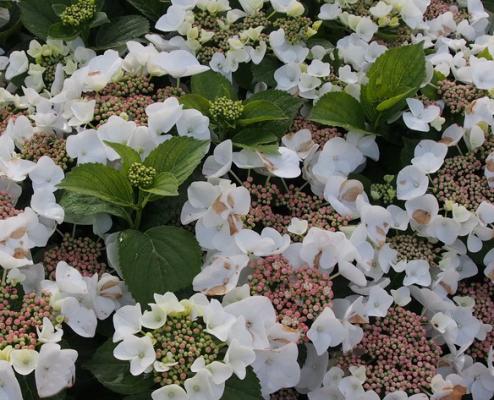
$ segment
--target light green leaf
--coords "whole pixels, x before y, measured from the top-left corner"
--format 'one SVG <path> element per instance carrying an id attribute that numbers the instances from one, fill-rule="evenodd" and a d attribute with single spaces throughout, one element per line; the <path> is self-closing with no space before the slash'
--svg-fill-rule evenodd
<path id="1" fill-rule="evenodd" d="M 64 208 L 65 214 L 64 222 L 76 224 L 81 224 L 85 222 L 88 217 L 103 213 L 113 215 L 127 220 L 129 216 L 127 212 L 124 208 L 106 202 L 94 197 L 73 192 L 64 191 L 59 203 Z"/>
<path id="2" fill-rule="evenodd" d="M 129 362 L 117 360 L 113 355 L 113 351 L 117 344 L 112 343 L 112 339 L 108 339 L 104 344 L 97 349 L 90 360 L 84 364 L 84 368 L 90 371 L 99 382 L 108 389 L 114 392 L 125 395 L 130 395 L 140 393 L 150 389 L 154 386 L 154 382 L 152 374 L 146 374 L 138 376 L 131 375 Z"/>
<path id="3" fill-rule="evenodd" d="M 150 28 L 149 21 L 144 17 L 137 15 L 127 15 L 112 19 L 111 23 L 103 25 L 98 29 L 95 40 L 96 44 L 96 50 L 102 50 L 122 46 L 129 40 L 135 40 L 143 36 L 149 32 Z"/>
<path id="4" fill-rule="evenodd" d="M 67 7 L 67 5 L 66 4 L 56 3 L 51 5 L 54 12 L 57 16 L 61 16 L 63 12 Z"/>
<path id="5" fill-rule="evenodd" d="M 67 40 L 67 41 L 75 39 L 78 36 L 79 32 L 75 27 L 66 25 L 60 22 L 58 22 L 53 24 L 49 27 L 48 36 L 52 38 Z"/>
<path id="6" fill-rule="evenodd" d="M 176 291 L 190 286 L 194 277 L 199 273 L 202 262 L 202 252 L 193 234 L 183 229 L 169 226 L 161 226 L 150 229 L 144 233 L 133 230 L 122 231 L 119 253 L 122 272 L 126 283 L 134 298 L 142 304 L 152 302 L 154 293 L 163 294 L 169 291 Z"/>
<path id="7" fill-rule="evenodd" d="M 209 100 L 202 96 L 197 94 L 187 94 L 179 97 L 179 102 L 184 105 L 185 108 L 190 109 L 195 109 L 201 112 L 202 114 L 207 115 L 209 114 L 210 103 Z"/>
<path id="8" fill-rule="evenodd" d="M 92 196 L 107 202 L 125 207 L 132 207 L 134 203 L 133 190 L 126 176 L 121 172 L 104 165 L 91 163 L 79 165 L 66 175 L 65 179 L 57 187 L 72 192 Z"/>
<path id="9" fill-rule="evenodd" d="M 321 97 L 313 108 L 309 117 L 310 120 L 324 125 L 334 126 L 343 128 L 347 130 L 365 131 L 365 118 L 364 113 L 360 104 L 357 100 L 348 94 L 343 92 L 330 92 Z"/>
<path id="10" fill-rule="evenodd" d="M 201 141 L 188 137 L 173 137 L 173 138 L 161 144 L 151 152 L 144 162 L 145 165 L 155 168 L 158 173 L 163 172 L 170 172 L 176 177 L 179 185 L 182 184 L 200 163 L 208 148 L 209 141 Z"/>
<path id="11" fill-rule="evenodd" d="M 238 122 L 238 126 L 245 126 L 261 122 L 272 121 L 287 120 L 288 118 L 283 111 L 283 110 L 273 103 L 265 100 L 254 100 L 248 102 L 245 104 L 243 113 L 241 117 Z"/>
<path id="12" fill-rule="evenodd" d="M 260 385 L 259 381 L 257 377 L 250 367 L 247 370 L 247 374 L 244 380 L 241 380 L 234 376 L 227 381 L 225 387 L 225 391 L 223 396 L 221 400 L 258 400 L 262 398 Z"/>
<path id="13" fill-rule="evenodd" d="M 168 172 L 161 172 L 156 176 L 154 181 L 152 187 L 145 189 L 140 188 L 143 191 L 154 194 L 158 196 L 164 197 L 169 196 L 178 196 L 178 188 L 179 184 L 175 176 Z"/>
<path id="14" fill-rule="evenodd" d="M 392 110 L 396 106 L 400 104 L 404 104 L 404 98 L 399 96 L 413 96 L 418 90 L 425 78 L 426 73 L 425 68 L 425 55 L 421 42 L 419 44 L 394 48 L 387 51 L 376 60 L 369 70 L 367 75 L 369 80 L 368 84 L 362 87 L 361 96 L 361 101 L 366 114 L 369 120 L 374 121 L 377 119 L 377 111 Z M 387 103 L 389 99 L 393 99 L 391 102 Z M 376 110 L 379 105 L 381 110 Z"/>
<path id="15" fill-rule="evenodd" d="M 139 153 L 132 148 L 123 144 L 113 142 L 105 141 L 105 144 L 112 148 L 121 157 L 122 165 L 122 171 L 127 174 L 132 164 L 137 163 L 142 163 Z"/>
<path id="16" fill-rule="evenodd" d="M 237 146 L 244 148 L 248 148 L 252 150 L 257 150 L 266 149 L 266 145 L 273 145 L 277 152 L 278 146 L 278 137 L 274 135 L 268 131 L 264 130 L 260 130 L 256 127 L 249 127 L 243 129 L 237 134 L 232 138 L 233 143 Z"/>
<path id="17" fill-rule="evenodd" d="M 199 95 L 209 100 L 213 100 L 219 97 L 226 97 L 230 99 L 235 99 L 236 97 L 235 92 L 232 85 L 225 77 L 218 73 L 210 70 L 197 75 L 192 76 L 191 81 L 191 93 Z"/>

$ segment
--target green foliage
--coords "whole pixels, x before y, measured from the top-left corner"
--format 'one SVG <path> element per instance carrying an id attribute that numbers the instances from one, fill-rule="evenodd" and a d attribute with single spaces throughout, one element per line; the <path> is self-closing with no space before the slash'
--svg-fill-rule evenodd
<path id="1" fill-rule="evenodd" d="M 360 103 L 354 98 L 348 94 L 343 92 L 331 92 L 324 95 L 316 104 L 313 108 L 309 118 L 312 121 L 325 125 L 340 127 L 349 130 L 362 131 L 366 132 L 365 116 Z"/>
<path id="2" fill-rule="evenodd" d="M 59 5 L 62 4 L 66 6 L 71 4 L 72 0 L 46 0 L 42 1 L 36 0 L 21 0 L 19 4 L 21 12 L 21 20 L 26 29 L 27 29 L 34 35 L 44 40 L 47 38 L 50 27 L 54 24 L 60 21 L 58 16 L 51 6 L 55 4 Z"/>
<path id="3" fill-rule="evenodd" d="M 412 97 L 416 94 L 425 78 L 425 54 L 421 43 L 392 49 L 390 49 L 378 58 L 368 71 L 368 76 L 369 82 L 361 88 L 361 102 L 368 121 L 373 125 L 375 130 L 380 122 L 386 122 L 386 119 L 390 117 L 403 108 L 407 97 Z"/>
<path id="4" fill-rule="evenodd" d="M 137 15 L 128 15 L 114 18 L 111 22 L 100 27 L 96 35 L 96 49 L 101 50 L 117 47 L 124 46 L 127 41 L 131 40 L 135 40 L 143 36 L 149 32 L 150 28 L 149 21 L 144 17 Z"/>
<path id="5" fill-rule="evenodd" d="M 159 0 L 127 0 L 128 4 L 129 3 L 144 15 L 152 21 L 156 21 L 164 14 L 166 5 L 165 3 Z"/>
<path id="6" fill-rule="evenodd" d="M 133 190 L 125 174 L 110 167 L 100 164 L 90 163 L 80 165 L 67 174 L 64 180 L 59 184 L 59 188 L 72 192 L 95 197 L 109 203 L 125 207 L 131 207 L 134 203 Z"/>
<path id="7" fill-rule="evenodd" d="M 258 400 L 262 398 L 260 384 L 258 379 L 254 372 L 253 372 L 251 368 L 247 369 L 247 374 L 244 380 L 240 380 L 235 375 L 226 382 L 225 391 L 222 400 Z"/>
<path id="8" fill-rule="evenodd" d="M 166 141 L 153 150 L 143 163 L 146 165 L 155 168 L 158 173 L 163 172 L 170 172 L 175 176 L 179 184 L 183 183 L 199 164 L 207 151 L 208 145 L 208 141 L 201 141 L 188 137 L 175 137 Z"/>
<path id="9" fill-rule="evenodd" d="M 239 119 L 238 124 L 241 126 L 246 126 L 265 121 L 284 120 L 288 119 L 282 109 L 275 104 L 271 102 L 264 100 L 251 100 L 253 101 L 246 102 L 244 106 L 244 110 L 241 118 Z"/>
<path id="10" fill-rule="evenodd" d="M 129 370 L 129 362 L 117 360 L 113 355 L 113 351 L 116 346 L 109 338 L 101 347 L 99 347 L 93 356 L 83 367 L 89 370 L 100 383 L 108 389 L 120 394 L 127 395 L 137 394 L 146 391 L 155 385 L 151 375 L 132 376 Z"/>
<path id="11" fill-rule="evenodd" d="M 183 229 L 169 226 L 159 226 L 148 230 L 144 233 L 134 230 L 128 230 L 121 233 L 119 254 L 122 272 L 129 289 L 136 300 L 144 304 L 153 301 L 153 293 L 164 293 L 168 291 L 175 291 L 183 289 L 191 285 L 193 278 L 199 273 L 202 262 L 202 255 L 201 250 L 193 234 Z"/>
<path id="12" fill-rule="evenodd" d="M 219 73 L 210 70 L 194 76 L 191 79 L 191 93 L 199 95 L 209 100 L 213 100 L 219 97 L 226 97 L 230 99 L 236 99 L 236 95 L 233 87 L 229 81 Z"/>

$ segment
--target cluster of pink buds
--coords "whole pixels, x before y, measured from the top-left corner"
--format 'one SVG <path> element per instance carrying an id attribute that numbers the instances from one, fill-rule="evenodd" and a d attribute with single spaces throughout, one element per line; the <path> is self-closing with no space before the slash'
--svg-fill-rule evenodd
<path id="1" fill-rule="evenodd" d="M 307 129 L 311 132 L 312 136 L 312 140 L 322 148 L 326 142 L 333 138 L 344 136 L 336 128 L 332 127 L 326 127 L 313 122 L 307 120 L 302 117 L 296 117 L 293 123 L 292 131 L 296 132 L 303 129 Z"/>
<path id="2" fill-rule="evenodd" d="M 251 207 L 249 213 L 245 218 L 244 223 L 246 227 L 253 228 L 258 228 L 271 227 L 284 234 L 287 233 L 291 235 L 293 240 L 299 241 L 301 237 L 290 233 L 287 229 L 293 217 L 308 221 L 308 227 L 315 227 L 336 232 L 340 226 L 348 225 L 349 219 L 340 215 L 322 198 L 318 196 L 305 193 L 293 185 L 288 186 L 287 191 L 281 189 L 275 184 L 269 182 L 264 184 L 254 184 L 252 178 L 248 178 L 244 185 L 249 191 L 251 195 Z"/>
<path id="3" fill-rule="evenodd" d="M 54 247 L 46 251 L 44 255 L 43 263 L 46 269 L 48 276 L 53 280 L 57 265 L 60 261 L 64 261 L 79 271 L 84 276 L 92 276 L 97 273 L 100 277 L 106 271 L 107 267 L 105 263 L 99 260 L 103 257 L 103 247 L 100 242 L 96 242 L 87 237 L 76 238 L 72 238 L 69 234 L 65 234 L 61 244 Z"/>
<path id="4" fill-rule="evenodd" d="M 486 279 L 481 282 L 477 282 L 469 283 L 463 282 L 459 285 L 458 294 L 472 297 L 475 301 L 474 312 L 474 316 L 485 324 L 489 324 L 494 327 L 494 282 Z M 493 328 L 487 335 L 484 341 L 475 341 L 467 351 L 476 361 L 485 362 L 490 348 L 494 346 L 494 329 Z"/>
<path id="5" fill-rule="evenodd" d="M 430 389 L 430 383 L 435 374 L 441 354 L 441 348 L 426 336 L 426 331 L 424 327 L 427 321 L 424 317 L 400 307 L 389 308 L 387 316 L 383 318 L 377 318 L 370 324 L 363 325 L 364 333 L 362 341 L 349 353 L 341 356 L 338 361 L 338 365 L 345 370 L 352 366 L 364 366 L 366 370 L 366 380 L 363 387 L 367 390 L 373 390 L 380 395 L 402 390 L 411 395 Z"/>
<path id="6" fill-rule="evenodd" d="M 278 315 L 278 321 L 287 327 L 300 330 L 305 335 L 312 323 L 326 307 L 330 307 L 333 296 L 332 283 L 328 274 L 317 269 L 306 266 L 294 269 L 287 260 L 281 254 L 258 259 L 252 262 L 253 273 L 248 277 L 252 295 L 262 295 L 270 299 Z"/>
<path id="7" fill-rule="evenodd" d="M 13 217 L 20 214 L 22 211 L 15 208 L 15 207 L 9 194 L 0 191 L 0 220 L 4 220 L 8 218 Z"/>
<path id="8" fill-rule="evenodd" d="M 18 289 L 12 286 L 5 285 L 0 288 L 0 351 L 9 346 L 15 349 L 34 349 L 37 344 L 37 328 L 41 329 L 43 325 L 43 318 L 45 317 L 51 320 L 54 325 L 58 316 L 50 305 L 50 295 L 45 293 L 38 295 L 33 292 L 23 295 L 19 293 Z"/>

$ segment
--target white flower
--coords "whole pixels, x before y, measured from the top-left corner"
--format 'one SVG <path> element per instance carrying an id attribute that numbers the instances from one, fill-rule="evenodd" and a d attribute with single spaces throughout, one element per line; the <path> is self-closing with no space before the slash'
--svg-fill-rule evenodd
<path id="1" fill-rule="evenodd" d="M 311 341 L 315 348 L 317 354 L 322 355 L 330 347 L 338 346 L 342 341 L 345 334 L 345 330 L 342 324 L 335 316 L 334 312 L 327 306 L 320 315 L 316 319 L 307 333 L 307 336 Z"/>
<path id="2" fill-rule="evenodd" d="M 218 178 L 221 177 L 229 172 L 231 168 L 233 159 L 233 145 L 231 140 L 226 140 L 221 143 L 215 147 L 213 154 L 206 159 L 203 165 L 202 173 L 207 177 L 214 177 Z"/>
<path id="3" fill-rule="evenodd" d="M 212 377 L 210 373 L 206 370 L 202 370 L 197 373 L 191 378 L 187 379 L 184 383 L 188 398 L 188 400 L 216 400 L 220 399 L 223 393 L 224 389 L 224 385 L 217 385 L 212 381 Z"/>
<path id="4" fill-rule="evenodd" d="M 261 234 L 249 229 L 242 229 L 235 237 L 235 241 L 240 250 L 247 255 L 265 256 L 279 254 L 286 250 L 290 243 L 290 238 L 288 234 L 281 235 L 278 231 L 269 227 L 262 230 Z"/>
<path id="5" fill-rule="evenodd" d="M 470 59 L 471 70 L 472 76 L 472 80 L 475 86 L 479 89 L 483 89 L 487 90 L 494 89 L 494 79 L 492 75 L 492 71 L 494 68 L 494 61 L 487 60 L 483 58 L 479 58 L 472 56 Z"/>
<path id="6" fill-rule="evenodd" d="M 123 341 L 116 346 L 113 352 L 115 358 L 126 361 L 130 361 L 130 371 L 132 375 L 136 376 L 141 374 L 151 367 L 156 359 L 156 355 L 153 346 L 151 338 L 148 336 L 138 337 L 131 335 L 124 337 Z"/>
<path id="7" fill-rule="evenodd" d="M 181 386 L 174 384 L 170 385 L 164 386 L 152 392 L 151 396 L 153 400 L 189 400 L 185 391 Z"/>
<path id="8" fill-rule="evenodd" d="M 127 336 L 133 335 L 137 333 L 141 330 L 142 326 L 142 314 L 140 305 L 139 303 L 135 305 L 126 305 L 121 308 L 114 314 L 113 318 L 113 322 L 115 330 L 113 337 L 113 342 L 117 342 L 123 339 Z"/>
<path id="9" fill-rule="evenodd" d="M 266 396 L 282 388 L 292 387 L 298 383 L 300 378 L 300 367 L 297 361 L 298 353 L 297 345 L 293 343 L 289 343 L 279 348 L 271 350 L 269 349 L 256 351 L 256 359 L 252 365 L 255 372 L 260 381 L 263 396 Z"/>
<path id="10" fill-rule="evenodd" d="M 77 351 L 70 349 L 61 349 L 60 345 L 53 343 L 47 343 L 42 346 L 39 354 L 38 363 L 35 373 L 35 377 L 37 390 L 40 397 L 49 397 L 55 395 L 64 389 L 72 386 L 75 379 L 75 362 L 78 356 Z"/>
<path id="11" fill-rule="evenodd" d="M 405 112 L 403 115 L 403 119 L 408 128 L 416 131 L 427 132 L 430 130 L 429 124 L 431 123 L 439 117 L 441 113 L 441 109 L 437 105 L 432 105 L 425 107 L 423 103 L 419 100 L 411 98 L 409 98 L 406 100 L 411 112 Z"/>
<path id="12" fill-rule="evenodd" d="M 412 160 L 412 164 L 424 171 L 427 174 L 433 173 L 437 172 L 442 165 L 448 151 L 448 148 L 446 144 L 436 142 L 432 140 L 421 140 L 415 148 L 414 153 L 414 157 Z"/>
<path id="13" fill-rule="evenodd" d="M 209 305 L 204 309 L 204 313 L 203 318 L 206 325 L 205 331 L 216 337 L 222 341 L 226 341 L 230 334 L 230 331 L 236 320 L 234 316 L 225 311 L 225 310 L 219 301 L 215 299 L 212 299 Z"/>
<path id="14" fill-rule="evenodd" d="M 234 338 L 231 342 L 227 350 L 225 355 L 224 362 L 232 368 L 233 373 L 235 373 L 239 379 L 244 379 L 246 375 L 246 368 L 254 362 L 255 358 L 255 352 L 251 349 L 253 348 L 240 344 L 238 340 Z"/>
<path id="15" fill-rule="evenodd" d="M 298 86 L 300 80 L 301 74 L 300 66 L 295 63 L 290 63 L 282 66 L 277 69 L 274 73 L 274 78 L 277 83 L 277 89 L 286 91 L 291 92 Z"/>
<path id="16" fill-rule="evenodd" d="M 360 181 L 352 179 L 346 179 L 345 177 L 333 175 L 328 178 L 324 190 L 324 197 L 339 214 L 353 218 L 358 218 L 360 214 L 357 209 L 356 202 L 358 197 L 361 196 L 363 201 L 368 201 L 363 185 Z"/>
<path id="17" fill-rule="evenodd" d="M 156 23 L 155 28 L 158 30 L 165 32 L 170 32 L 177 31 L 184 22 L 186 14 L 186 9 L 180 6 L 173 4 L 167 8 L 167 13 L 160 17 Z"/>
<path id="18" fill-rule="evenodd" d="M 431 276 L 429 271 L 430 267 L 429 263 L 425 260 L 411 260 L 413 261 L 408 261 L 405 267 L 406 276 L 403 281 L 404 286 L 409 286 L 415 284 L 422 286 L 429 286 L 431 283 Z"/>
<path id="19" fill-rule="evenodd" d="M 209 70 L 208 66 L 201 65 L 194 55 L 187 51 L 183 50 L 175 50 L 168 52 L 163 52 L 154 57 L 152 63 L 153 63 L 153 67 L 156 71 L 160 71 L 161 75 L 166 74 L 170 75 L 174 78 L 180 78 L 195 75 Z"/>
<path id="20" fill-rule="evenodd" d="M 183 105 L 179 104 L 177 98 L 173 97 L 169 97 L 163 102 L 154 103 L 146 107 L 146 113 L 148 117 L 148 124 L 150 131 L 158 135 L 164 133 L 168 133 L 181 117 Z"/>
<path id="21" fill-rule="evenodd" d="M 73 101 L 70 105 L 70 111 L 69 113 L 71 118 L 68 122 L 69 126 L 78 126 L 85 125 L 89 123 L 93 120 L 94 116 L 94 111 L 96 103 L 96 100 L 91 100 L 89 101 L 83 100 L 79 101 Z"/>
<path id="22" fill-rule="evenodd" d="M 35 167 L 29 172 L 29 176 L 31 180 L 33 187 L 34 191 L 46 188 L 46 189 L 54 193 L 57 189 L 56 187 L 64 178 L 64 174 L 63 169 L 56 164 L 50 157 L 46 156 L 42 156 L 38 161 Z"/>
<path id="23" fill-rule="evenodd" d="M 86 130 L 74 135 L 70 135 L 67 139 L 66 146 L 67 154 L 72 158 L 77 159 L 78 164 L 95 162 L 98 163 L 105 163 L 107 159 L 106 154 L 105 147 L 101 142 L 96 131 L 94 130 Z"/>
<path id="24" fill-rule="evenodd" d="M 400 306 L 403 307 L 405 306 L 411 301 L 410 290 L 408 287 L 403 286 L 396 290 L 391 289 L 391 293 L 393 297 L 394 302 Z"/>
<path id="25" fill-rule="evenodd" d="M 397 195 L 398 199 L 403 200 L 409 200 L 423 195 L 427 191 L 429 180 L 425 172 L 421 169 L 413 165 L 409 165 L 402 169 L 399 173 L 397 177 Z"/>
<path id="26" fill-rule="evenodd" d="M 0 359 L 0 398 L 7 400 L 23 400 L 23 397 L 20 386 L 10 364 L 6 361 Z"/>
<path id="27" fill-rule="evenodd" d="M 297 385 L 297 390 L 301 393 L 306 393 L 312 390 L 319 388 L 327 371 L 329 360 L 328 354 L 318 355 L 313 344 L 306 344 L 307 356 L 301 371 L 301 377 L 299 382 Z"/>
<path id="28" fill-rule="evenodd" d="M 36 369 L 39 356 L 38 352 L 36 350 L 26 349 L 14 349 L 10 354 L 10 360 L 12 364 L 15 371 L 21 375 L 28 375 Z"/>
<path id="29" fill-rule="evenodd" d="M 64 221 L 64 217 L 65 213 L 63 208 L 57 204 L 55 196 L 52 191 L 50 187 L 44 187 L 44 188 L 36 190 L 31 198 L 31 206 L 33 210 L 41 216 L 54 220 L 60 224 Z"/>
<path id="30" fill-rule="evenodd" d="M 293 133 L 288 133 L 282 137 L 282 143 L 288 148 L 296 152 L 299 157 L 303 160 L 315 152 L 318 146 L 312 139 L 312 135 L 309 129 L 303 129 Z"/>
<path id="31" fill-rule="evenodd" d="M 63 330 L 57 326 L 56 331 L 50 319 L 43 317 L 43 323 L 41 331 L 38 326 L 36 328 L 38 339 L 41 343 L 56 343 L 61 341 L 63 334 Z"/>
<path id="32" fill-rule="evenodd" d="M 295 17 L 302 15 L 304 12 L 304 8 L 303 4 L 295 0 L 270 0 L 274 10 L 281 13 L 285 13 L 290 16 Z"/>
<path id="33" fill-rule="evenodd" d="M 365 305 L 365 312 L 367 316 L 381 317 L 385 317 L 389 308 L 393 302 L 393 297 L 388 294 L 384 289 L 376 285 L 371 288 L 369 292 L 369 297 L 367 302 Z"/>
<path id="34" fill-rule="evenodd" d="M 456 240 L 460 233 L 461 226 L 458 222 L 451 218 L 445 217 L 438 215 L 432 221 L 428 228 L 428 232 L 434 237 L 438 239 L 447 245 L 450 245 Z"/>
<path id="35" fill-rule="evenodd" d="M 9 61 L 9 65 L 5 73 L 5 77 L 8 81 L 15 77 L 28 71 L 29 63 L 26 53 L 23 51 L 14 51 L 10 54 Z"/>
<path id="36" fill-rule="evenodd" d="M 205 116 L 197 110 L 193 109 L 187 109 L 182 111 L 179 119 L 176 123 L 176 127 L 179 135 L 184 136 L 191 137 L 200 140 L 210 140 L 209 122 L 209 118 Z"/>
<path id="37" fill-rule="evenodd" d="M 308 228 L 308 221 L 297 218 L 292 218 L 290 224 L 287 228 L 288 232 L 289 232 L 296 235 L 302 235 L 306 233 Z"/>
<path id="38" fill-rule="evenodd" d="M 300 166 L 299 168 L 300 159 L 296 152 L 286 147 L 278 147 L 278 154 L 268 154 L 257 152 L 257 154 L 263 165 L 265 170 L 269 173 L 281 178 L 297 178 L 301 173 Z"/>

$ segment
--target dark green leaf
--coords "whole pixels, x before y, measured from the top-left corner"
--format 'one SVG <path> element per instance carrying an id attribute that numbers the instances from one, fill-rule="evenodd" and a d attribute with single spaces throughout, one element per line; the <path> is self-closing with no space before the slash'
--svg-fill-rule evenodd
<path id="1" fill-rule="evenodd" d="M 199 164 L 204 156 L 207 150 L 209 142 L 205 141 L 201 141 L 188 137 L 173 137 L 173 138 L 161 144 L 151 152 L 144 162 L 145 165 L 155 168 L 159 172 L 170 172 L 176 177 L 179 185 L 183 183 Z"/>
<path id="2" fill-rule="evenodd" d="M 165 12 L 165 4 L 160 0 L 126 0 L 138 10 L 145 16 L 151 20 L 154 21 L 158 20 Z"/>
<path id="3" fill-rule="evenodd" d="M 144 17 L 137 15 L 125 15 L 127 16 L 118 17 L 112 20 L 111 23 L 101 26 L 98 30 L 95 41 L 96 41 L 96 49 L 101 50 L 120 46 L 125 44 L 128 40 L 135 40 L 148 33 L 150 29 L 149 21 Z"/>
<path id="4" fill-rule="evenodd" d="M 263 100 L 269 101 L 273 103 L 283 110 L 288 119 L 285 120 L 273 121 L 262 123 L 258 130 L 267 131 L 281 138 L 286 133 L 287 133 L 292 125 L 294 119 L 297 115 L 302 103 L 301 99 L 279 90 L 267 90 L 255 94 L 245 103 L 249 103 L 250 101 Z"/>
<path id="5" fill-rule="evenodd" d="M 53 24 L 49 27 L 48 36 L 52 38 L 67 40 L 72 40 L 78 36 L 79 32 L 75 27 L 66 25 L 60 22 L 58 22 Z"/>
<path id="6" fill-rule="evenodd" d="M 268 131 L 264 130 L 258 130 L 258 128 L 254 126 L 255 127 L 249 127 L 242 130 L 232 138 L 234 144 L 243 148 L 248 148 L 258 150 L 260 146 L 268 144 L 275 144 L 277 149 L 278 137 L 274 135 Z"/>
<path id="7" fill-rule="evenodd" d="M 243 113 L 238 123 L 241 126 L 245 126 L 260 122 L 271 121 L 287 120 L 288 118 L 282 109 L 275 104 L 271 102 L 264 100 L 255 100 L 247 102 L 245 105 Z"/>
<path id="8" fill-rule="evenodd" d="M 282 65 L 278 59 L 273 56 L 268 55 L 264 57 L 261 63 L 257 65 L 253 64 L 251 68 L 254 81 L 255 83 L 262 82 L 266 83 L 270 87 L 276 87 L 277 84 L 274 78 L 274 72 Z"/>
<path id="9" fill-rule="evenodd" d="M 124 208 L 110 204 L 97 198 L 73 192 L 64 191 L 59 203 L 64 208 L 65 214 L 64 221 L 69 223 L 80 224 L 84 222 L 88 217 L 103 213 L 113 215 L 124 219 L 128 219 L 128 213 Z"/>
<path id="10" fill-rule="evenodd" d="M 30 31 L 34 35 L 44 40 L 46 40 L 50 26 L 55 23 L 59 22 L 59 18 L 52 9 L 52 4 L 63 4 L 68 5 L 72 3 L 72 0 L 22 0 L 19 4 L 21 12 L 21 20 L 26 29 Z"/>
<path id="11" fill-rule="evenodd" d="M 202 114 L 207 115 L 209 114 L 210 103 L 209 100 L 202 96 L 197 94 L 188 94 L 180 97 L 179 102 L 184 105 L 185 108 L 190 109 L 195 109 L 201 112 Z"/>
<path id="12" fill-rule="evenodd" d="M 67 5 L 66 4 L 56 3 L 54 4 L 52 4 L 52 9 L 57 16 L 61 16 L 63 12 L 67 7 Z"/>
<path id="13" fill-rule="evenodd" d="M 79 165 L 66 175 L 65 179 L 57 187 L 72 192 L 92 196 L 104 201 L 114 204 L 126 207 L 130 207 L 134 204 L 133 192 L 132 188 L 126 176 L 121 172 L 104 165 L 91 163 Z"/>
<path id="14" fill-rule="evenodd" d="M 174 175 L 168 172 L 161 172 L 156 176 L 154 181 L 152 187 L 145 189 L 140 189 L 146 192 L 154 194 L 158 196 L 164 197 L 169 196 L 178 196 L 178 182 Z"/>
<path id="15" fill-rule="evenodd" d="M 258 400 L 262 398 L 260 384 L 258 379 L 254 372 L 250 368 L 247 370 L 247 374 L 244 380 L 241 380 L 234 376 L 227 381 L 225 387 L 225 391 L 222 400 Z"/>
<path id="16" fill-rule="evenodd" d="M 90 371 L 101 384 L 110 390 L 119 394 L 130 395 L 140 393 L 150 389 L 154 386 L 154 381 L 152 375 L 145 375 L 135 376 L 131 375 L 129 362 L 117 360 L 113 355 L 113 351 L 116 345 L 109 339 L 96 351 L 91 359 L 83 366 Z"/>
<path id="17" fill-rule="evenodd" d="M 186 288 L 191 284 L 194 277 L 199 273 L 202 262 L 201 250 L 193 234 L 183 229 L 169 226 L 162 226 L 153 228 L 144 233 L 133 230 L 123 231 L 120 237 L 120 264 L 125 281 L 134 298 L 143 305 L 153 300 L 153 294 L 157 293 L 162 294 L 168 291 L 175 291 Z"/>
<path id="18" fill-rule="evenodd" d="M 349 130 L 365 131 L 365 118 L 364 113 L 360 104 L 357 100 L 348 94 L 343 92 L 330 92 L 321 97 L 313 108 L 309 117 L 310 120 L 324 125 L 334 126 L 343 128 Z"/>
<path id="19" fill-rule="evenodd" d="M 123 144 L 113 142 L 105 141 L 105 144 L 112 148 L 121 157 L 122 165 L 122 171 L 127 175 L 128 171 L 132 164 L 137 163 L 142 163 L 141 159 L 137 151 L 130 147 Z"/>
<path id="20" fill-rule="evenodd" d="M 191 77 L 191 91 L 193 94 L 197 94 L 209 100 L 213 100 L 219 97 L 226 97 L 232 99 L 236 98 L 235 92 L 232 85 L 225 77 L 218 73 L 213 71 L 207 71 Z"/>
<path id="21" fill-rule="evenodd" d="M 110 23 L 110 19 L 108 17 L 106 13 L 102 12 L 97 12 L 95 16 L 90 25 L 90 28 L 94 28 L 98 27 L 107 23 Z"/>

